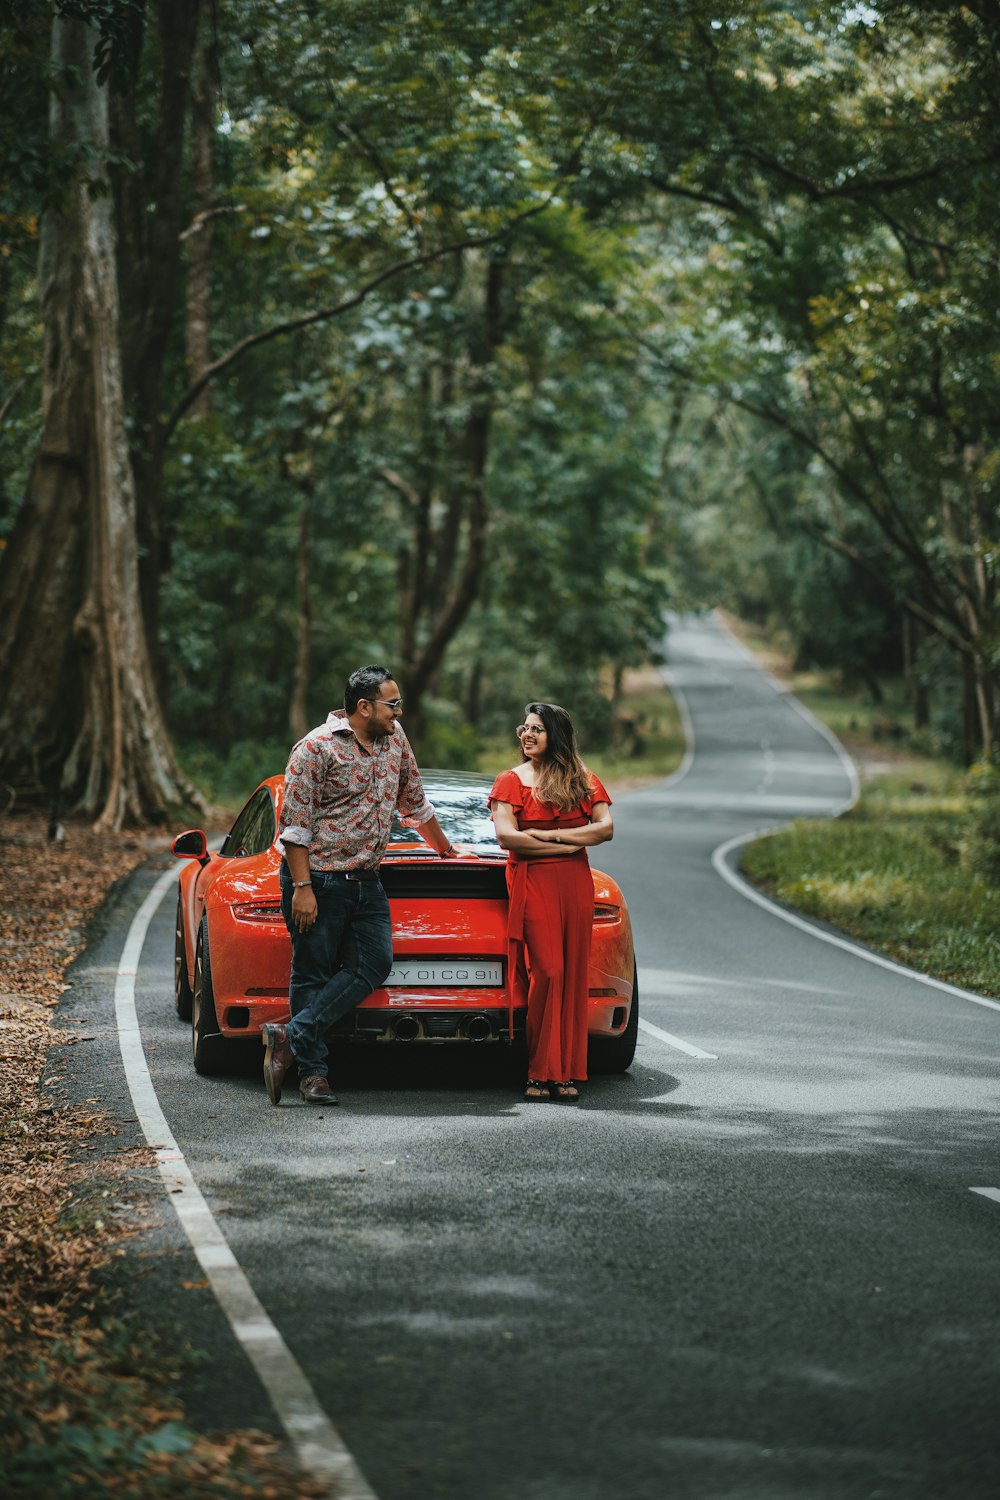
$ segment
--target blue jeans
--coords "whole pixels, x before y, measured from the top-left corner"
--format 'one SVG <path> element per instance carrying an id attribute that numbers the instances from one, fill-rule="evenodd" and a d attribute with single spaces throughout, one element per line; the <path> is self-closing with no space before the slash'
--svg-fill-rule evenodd
<path id="1" fill-rule="evenodd" d="M 312 887 L 319 908 L 316 923 L 304 934 L 295 927 L 291 914 L 293 886 L 286 864 L 281 862 L 281 910 L 292 941 L 290 993 L 291 1019 L 285 1031 L 302 1078 L 328 1075 L 326 1035 L 330 1028 L 384 982 L 392 967 L 392 938 L 389 905 L 380 881 L 356 881 L 321 872 L 311 872 Z"/>

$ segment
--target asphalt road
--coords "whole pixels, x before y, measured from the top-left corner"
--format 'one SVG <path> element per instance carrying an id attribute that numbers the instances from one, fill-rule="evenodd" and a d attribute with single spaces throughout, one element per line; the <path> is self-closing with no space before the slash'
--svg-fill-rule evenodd
<path id="1" fill-rule="evenodd" d="M 715 623 L 680 621 L 670 636 L 670 670 L 690 709 L 695 754 L 682 776 L 618 801 L 615 840 L 599 861 L 623 883 L 634 916 L 644 1021 L 709 1056 L 691 1056 L 645 1029 L 629 1075 L 592 1081 L 579 1108 L 521 1103 L 509 1064 L 487 1051 L 352 1057 L 338 1075 L 339 1111 L 267 1105 L 255 1055 L 243 1075 L 206 1081 L 191 1071 L 187 1029 L 171 1016 L 172 899 L 154 917 L 138 968 L 137 1009 L 151 1075 L 171 1129 L 239 1263 L 379 1500 L 689 1500 L 993 1500 L 1000 1493 L 998 1260 L 1000 1204 L 969 1189 L 1000 1184 L 996 1145 L 1000 1014 L 829 945 L 762 910 L 721 879 L 710 856 L 724 841 L 768 823 L 841 805 L 851 793 L 842 758 Z M 119 1285 L 176 1348 L 195 1422 L 279 1429 L 272 1406 L 208 1287 L 163 1192 L 154 1186 L 152 1219 L 116 1272 Z M 157 872 L 142 872 L 111 903 L 104 933 L 76 969 L 64 1017 L 92 1040 L 74 1049 L 73 1086 L 101 1097 L 135 1134 L 109 999 L 126 923 Z"/>

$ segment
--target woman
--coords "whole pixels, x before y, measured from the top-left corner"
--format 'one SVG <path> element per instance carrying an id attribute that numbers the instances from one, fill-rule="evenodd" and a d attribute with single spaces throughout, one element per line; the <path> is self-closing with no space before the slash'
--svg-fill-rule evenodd
<path id="1" fill-rule="evenodd" d="M 509 851 L 507 878 L 510 897 L 508 922 L 509 962 L 522 994 L 527 966 L 527 1013 L 528 1075 L 525 1099 L 575 1102 L 587 1073 L 588 971 L 592 931 L 594 895 L 586 848 L 613 838 L 609 796 L 599 780 L 585 769 L 577 751 L 575 731 L 569 713 L 557 705 L 534 701 L 526 706 L 524 722 L 517 729 L 523 763 L 497 777 L 490 793 L 490 806 L 500 844 Z"/>

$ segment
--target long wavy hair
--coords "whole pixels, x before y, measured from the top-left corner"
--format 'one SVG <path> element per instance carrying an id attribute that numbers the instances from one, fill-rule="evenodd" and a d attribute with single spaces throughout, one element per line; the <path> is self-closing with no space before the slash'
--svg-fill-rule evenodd
<path id="1" fill-rule="evenodd" d="M 525 717 L 531 712 L 541 718 L 547 734 L 546 755 L 539 769 L 539 775 L 534 790 L 537 798 L 565 812 L 576 806 L 592 792 L 592 780 L 578 753 L 575 730 L 570 714 L 561 706 L 544 702 L 529 702 L 524 709 Z"/>

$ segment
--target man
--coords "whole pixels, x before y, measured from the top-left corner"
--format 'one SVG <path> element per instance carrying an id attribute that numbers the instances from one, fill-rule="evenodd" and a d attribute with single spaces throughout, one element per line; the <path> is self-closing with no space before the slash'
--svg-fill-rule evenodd
<path id="1" fill-rule="evenodd" d="M 329 1085 L 326 1036 L 330 1027 L 385 981 L 392 964 L 391 922 L 387 900 L 377 872 L 389 839 L 394 811 L 406 826 L 415 828 L 441 858 L 455 853 L 426 798 L 413 752 L 399 722 L 403 702 L 396 682 L 386 667 L 372 664 L 354 671 L 346 686 L 343 712 L 335 712 L 293 748 L 286 771 L 279 834 L 284 856 L 281 867 L 282 912 L 292 941 L 289 1024 L 263 1026 L 265 1084 L 272 1104 L 278 1105 L 286 1073 L 297 1063 L 302 1097 L 311 1104 L 334 1105 L 338 1102 Z"/>

